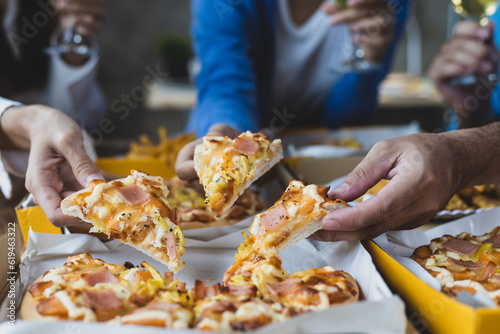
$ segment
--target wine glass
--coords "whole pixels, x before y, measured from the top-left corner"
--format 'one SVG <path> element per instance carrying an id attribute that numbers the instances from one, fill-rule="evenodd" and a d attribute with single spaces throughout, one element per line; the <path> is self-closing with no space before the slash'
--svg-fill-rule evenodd
<path id="1" fill-rule="evenodd" d="M 351 33 L 352 41 L 352 45 L 350 46 L 351 52 L 346 61 L 340 65 L 332 69 L 332 72 L 341 74 L 351 72 L 368 72 L 378 70 L 382 67 L 382 63 L 376 63 L 366 60 L 364 57 L 365 54 L 359 43 L 355 42 L 355 37 L 362 33 L 355 31 Z M 347 9 L 347 0 L 329 0 L 330 4 L 335 5 L 342 10 Z"/>
<path id="2" fill-rule="evenodd" d="M 54 46 L 47 47 L 44 51 L 45 53 L 51 55 L 59 55 L 63 56 L 68 55 L 81 58 L 83 59 L 98 55 L 98 51 L 92 48 L 85 44 L 82 35 L 78 31 L 74 15 L 68 16 L 67 22 L 61 30 L 61 34 L 58 38 L 58 44 Z"/>
<path id="3" fill-rule="evenodd" d="M 493 15 L 497 8 L 497 0 L 450 0 L 457 14 L 461 15 L 462 19 L 472 20 L 479 23 L 483 27 L 489 24 L 488 16 Z M 486 75 L 471 74 L 451 79 L 450 82 L 453 85 L 460 85 L 464 86 L 476 84 L 480 79 L 478 78 L 482 77 L 481 81 L 487 80 L 487 82 L 494 83 L 498 82 L 498 75 L 495 73 L 490 73 Z"/>

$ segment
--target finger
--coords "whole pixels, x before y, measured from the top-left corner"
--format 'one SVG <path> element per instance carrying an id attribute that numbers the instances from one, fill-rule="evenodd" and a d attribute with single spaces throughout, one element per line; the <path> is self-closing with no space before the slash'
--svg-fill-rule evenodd
<path id="1" fill-rule="evenodd" d="M 447 81 L 452 78 L 454 78 L 473 73 L 465 67 L 459 64 L 452 62 L 440 62 L 433 66 L 432 66 L 430 72 L 429 70 L 429 75 L 434 82 L 442 82 Z"/>
<path id="2" fill-rule="evenodd" d="M 104 6 L 98 5 L 91 5 L 83 4 L 77 3 L 79 4 L 70 4 L 60 9 L 61 14 L 66 15 L 90 15 L 102 19 L 106 14 L 106 10 Z"/>
<path id="3" fill-rule="evenodd" d="M 490 39 L 492 37 L 493 29 L 486 27 L 482 27 L 478 24 L 474 22 L 470 21 L 459 22 L 455 27 L 454 32 L 454 37 L 459 37 L 463 38 L 476 39 L 483 41 Z"/>
<path id="4" fill-rule="evenodd" d="M 200 184 L 198 179 L 194 180 L 191 180 L 186 182 L 189 187 L 193 189 L 199 194 L 201 198 L 205 198 L 206 195 L 205 194 L 203 186 Z"/>
<path id="5" fill-rule="evenodd" d="M 387 142 L 379 142 L 371 149 L 367 155 L 346 178 L 339 187 L 330 192 L 331 196 L 337 198 L 341 198 L 347 201 L 351 201 L 360 196 L 386 176 L 394 164 L 394 157 L 391 157 L 392 153 L 392 148 L 389 147 Z"/>
<path id="6" fill-rule="evenodd" d="M 385 6 L 387 7 L 387 1 L 385 0 L 348 0 L 347 3 L 348 6 L 351 7 L 368 6 L 372 6 L 376 5 Z"/>
<path id="7" fill-rule="evenodd" d="M 80 219 L 76 217 L 64 215 L 62 212 L 60 207 L 56 209 L 52 215 L 50 220 L 53 225 L 57 227 L 70 226 L 88 225 L 88 223 L 84 222 Z"/>
<path id="8" fill-rule="evenodd" d="M 220 136 L 228 136 L 228 137 L 233 139 L 239 135 L 240 135 L 240 131 L 222 123 L 218 123 L 211 126 L 207 134 L 207 135 Z"/>
<path id="9" fill-rule="evenodd" d="M 329 3 L 331 2 L 323 2 L 320 7 L 322 11 L 324 11 L 326 14 L 331 15 L 340 11 L 342 9 L 334 3 L 336 2 Z"/>
<path id="10" fill-rule="evenodd" d="M 352 23 L 362 18 L 368 17 L 373 14 L 371 9 L 365 8 L 350 8 L 343 10 L 331 15 L 330 20 L 331 24 L 335 25 Z"/>
<path id="11" fill-rule="evenodd" d="M 100 30 L 102 26 L 102 22 L 100 21 L 95 21 L 93 17 L 89 16 L 77 16 L 75 19 L 76 26 L 77 24 L 78 33 L 85 36 L 88 36 L 93 34 Z"/>
<path id="12" fill-rule="evenodd" d="M 83 187 L 88 187 L 90 182 L 93 180 L 104 180 L 104 178 L 95 164 L 89 157 L 86 152 L 82 142 L 76 144 L 65 152 L 64 155 L 72 169 L 73 173 L 75 177 Z"/>
<path id="13" fill-rule="evenodd" d="M 190 143 L 189 143 L 182 148 L 179 152 L 177 157 L 176 162 L 175 168 L 176 174 L 181 180 L 188 181 L 199 178 L 194 168 L 194 152 L 196 145 L 200 144 L 203 140 L 199 139 Z"/>

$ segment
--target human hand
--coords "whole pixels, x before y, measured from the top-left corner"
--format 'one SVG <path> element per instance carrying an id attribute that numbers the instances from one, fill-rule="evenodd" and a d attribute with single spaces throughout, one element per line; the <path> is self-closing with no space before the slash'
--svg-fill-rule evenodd
<path id="1" fill-rule="evenodd" d="M 194 151 L 196 146 L 202 142 L 202 138 L 200 138 L 184 146 L 179 152 L 177 157 L 175 169 L 178 177 L 182 180 L 186 181 L 188 185 L 204 196 L 204 191 L 202 186 L 200 185 L 198 176 L 194 168 Z M 221 136 L 227 136 L 231 138 L 236 138 L 240 133 L 239 131 L 223 123 L 212 125 L 206 135 Z"/>
<path id="2" fill-rule="evenodd" d="M 26 187 L 32 194 L 51 222 L 57 227 L 83 224 L 79 219 L 62 214 L 60 204 L 63 198 L 87 186 L 91 180 L 103 178 L 94 163 L 88 156 L 84 148 L 82 131 L 72 119 L 60 111 L 49 107 L 39 105 L 11 107 L 2 116 L 2 128 L 12 142 L 21 148 L 30 148 L 30 153 L 28 167 L 26 175 Z"/>
<path id="3" fill-rule="evenodd" d="M 442 46 L 440 53 L 435 58 L 429 70 L 429 75 L 447 103 L 456 111 L 460 119 L 462 127 L 470 127 L 483 125 L 493 120 L 489 105 L 490 95 L 496 85 L 484 79 L 479 79 L 478 83 L 470 85 L 452 85 L 449 80 L 471 74 L 487 75 L 493 73 L 498 73 L 499 53 L 494 43 L 493 38 L 494 24 L 490 23 L 485 28 L 476 23 L 467 21 L 456 24 L 453 38 Z"/>
<path id="4" fill-rule="evenodd" d="M 334 1 L 330 1 L 322 3 L 322 10 L 330 16 L 330 20 L 333 25 L 348 24 L 351 31 L 355 33 L 353 39 L 354 42 L 360 45 L 364 52 L 364 58 L 370 62 L 379 63 L 383 61 L 389 46 L 394 39 L 395 31 L 395 25 L 394 12 L 387 0 L 347 0 L 347 8 L 343 9 L 336 5 Z"/>
<path id="5" fill-rule="evenodd" d="M 351 208 L 345 208 L 331 212 L 324 217 L 321 230 L 312 236 L 313 239 L 326 241 L 371 239 L 389 230 L 414 228 L 428 222 L 447 202 L 457 190 L 460 185 L 459 170 L 454 154 L 442 134 L 418 134 L 377 143 L 358 166 L 351 172 L 340 186 L 333 190 L 330 196 L 350 201 L 360 196 L 382 179 L 392 180 L 376 196 Z"/>
<path id="6" fill-rule="evenodd" d="M 106 12 L 105 4 L 106 0 L 52 0 L 61 15 L 61 21 L 64 27 L 65 27 L 75 24 L 77 28 L 78 33 L 84 36 L 88 36 L 94 34 L 101 28 Z"/>

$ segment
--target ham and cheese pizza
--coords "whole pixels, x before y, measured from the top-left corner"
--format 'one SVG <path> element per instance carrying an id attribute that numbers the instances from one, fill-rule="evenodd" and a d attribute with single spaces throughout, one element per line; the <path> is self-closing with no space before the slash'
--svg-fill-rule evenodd
<path id="1" fill-rule="evenodd" d="M 206 203 L 211 211 L 219 218 L 231 207 L 239 196 L 256 180 L 265 173 L 283 157 L 281 141 L 277 139 L 271 143 L 263 133 L 252 133 L 247 131 L 233 140 L 228 137 L 214 136 L 205 136 L 202 143 L 196 146 L 194 154 L 195 169 L 204 188 L 206 196 Z"/>
<path id="2" fill-rule="evenodd" d="M 22 303 L 20 313 L 22 319 L 31 320 L 66 320 L 97 321 L 101 322 L 108 321 L 179 328 L 188 328 L 192 322 L 193 316 L 189 308 L 191 299 L 183 284 L 173 279 L 172 273 L 166 273 L 164 278 L 146 262 L 141 263 L 144 268 L 136 267 L 127 262 L 123 265 L 108 264 L 85 253 L 69 257 L 64 265 L 51 269 L 31 285 Z M 161 314 L 166 308 L 169 312 L 168 316 Z"/>
<path id="3" fill-rule="evenodd" d="M 340 208 L 348 207 L 347 203 L 340 199 L 332 200 L 327 195 L 328 187 L 319 187 L 315 185 L 305 185 L 304 181 L 291 180 L 289 186 L 279 200 L 268 210 L 256 216 L 249 229 L 250 237 L 245 235 L 245 240 L 239 247 L 235 257 L 235 262 L 227 271 L 224 277 L 224 283 L 230 282 L 234 276 L 240 276 L 244 273 L 251 271 L 254 266 L 263 259 L 271 259 L 280 252 L 317 231 L 321 228 L 321 220 L 327 213 Z"/>
<path id="4" fill-rule="evenodd" d="M 464 290 L 474 295 L 478 290 L 483 292 L 500 306 L 500 227 L 496 227 L 494 230 L 481 236 L 475 236 L 464 232 L 457 236 L 445 235 L 440 238 L 433 239 L 430 244 L 421 246 L 416 249 L 411 257 L 439 281 L 443 292 L 452 296 L 456 296 Z"/>
<path id="5" fill-rule="evenodd" d="M 184 264 L 181 258 L 185 250 L 185 241 L 181 230 L 177 223 L 177 211 L 170 208 L 167 200 L 168 190 L 164 184 L 162 178 L 153 176 L 133 169 L 127 178 L 107 182 L 100 180 L 91 181 L 90 189 L 82 190 L 69 196 L 62 201 L 61 208 L 64 214 L 74 216 L 94 225 L 89 232 L 101 232 L 112 238 L 117 239 L 149 255 L 168 266 L 172 271 L 177 272 L 183 268 Z"/>

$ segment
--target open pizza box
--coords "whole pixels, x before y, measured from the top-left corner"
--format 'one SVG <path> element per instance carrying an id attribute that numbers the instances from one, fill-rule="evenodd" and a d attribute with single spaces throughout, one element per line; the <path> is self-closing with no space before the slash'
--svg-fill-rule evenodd
<path id="1" fill-rule="evenodd" d="M 405 333 L 406 321 L 404 304 L 398 296 L 393 295 L 374 266 L 370 256 L 359 242 L 324 243 L 304 240 L 281 253 L 284 267 L 289 273 L 301 270 L 329 265 L 349 272 L 357 281 L 365 298 L 361 302 L 333 307 L 325 311 L 305 314 L 282 322 L 263 327 L 253 333 L 373 333 L 388 334 Z M 70 255 L 88 252 L 93 256 L 112 263 L 122 264 L 126 260 L 138 265 L 141 261 L 146 261 L 162 272 L 167 271 L 166 267 L 136 250 L 117 241 L 103 242 L 92 236 L 84 234 L 61 235 L 30 232 L 27 254 L 20 266 L 20 276 L 16 283 L 16 292 L 15 304 L 19 306 L 28 286 L 46 271 L 65 262 L 66 258 Z M 186 267 L 174 276 L 187 283 L 187 287 L 191 288 L 195 279 L 203 280 L 209 284 L 220 282 L 224 272 L 234 260 L 234 252 L 243 239 L 241 232 L 247 230 L 253 218 L 249 218 L 234 225 L 229 226 L 185 231 L 186 251 L 183 259 L 186 263 Z M 0 333 L 72 333 L 76 327 L 79 333 L 94 332 L 121 333 L 160 333 L 166 330 L 147 327 L 121 326 L 93 323 L 71 322 L 36 322 L 17 319 L 14 327 L 5 322 L 0 325 Z M 4 302 L 0 310 L 1 318 L 4 322 L 6 309 L 9 302 Z M 170 332 L 187 333 L 196 333 L 196 330 L 179 330 Z"/>
<path id="2" fill-rule="evenodd" d="M 458 296 L 461 301 L 447 296 L 439 291 L 439 283 L 414 261 L 409 258 L 415 248 L 421 245 L 429 244 L 432 239 L 440 237 L 446 234 L 455 235 L 466 232 L 476 235 L 481 235 L 490 231 L 500 224 L 500 207 L 450 222 L 423 232 L 418 230 L 389 232 L 372 241 L 364 243 L 365 247 L 372 256 L 374 262 L 386 281 L 392 289 L 405 300 L 410 316 L 410 321 L 418 319 L 421 325 L 421 329 L 425 329 L 434 334 L 473 334 L 500 333 L 500 308 L 495 305 L 485 306 L 493 302 L 488 299 L 481 299 L 480 293 L 473 296 L 466 294 Z"/>

